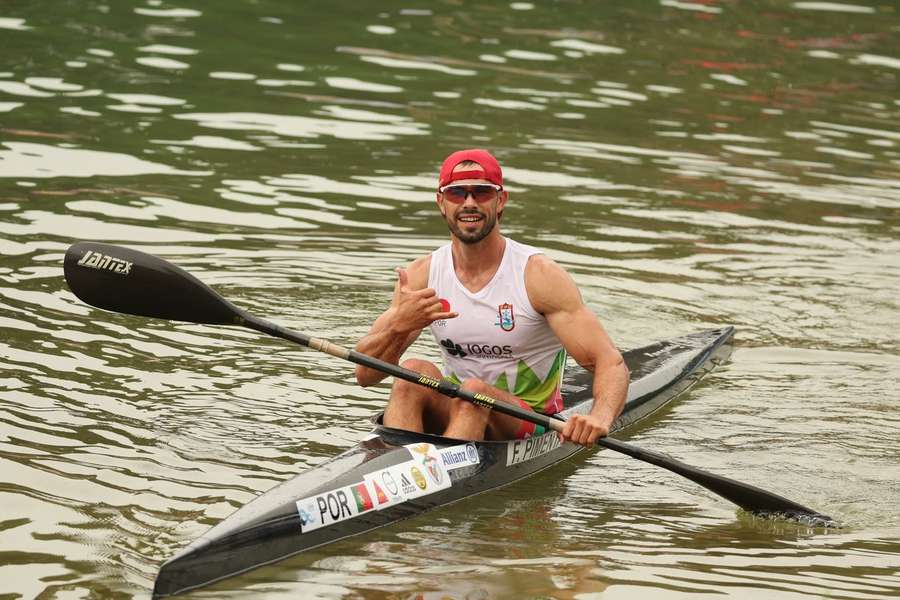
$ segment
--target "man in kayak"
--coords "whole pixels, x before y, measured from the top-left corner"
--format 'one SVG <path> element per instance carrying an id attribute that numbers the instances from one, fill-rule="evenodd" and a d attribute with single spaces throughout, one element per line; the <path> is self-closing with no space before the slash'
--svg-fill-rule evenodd
<path id="1" fill-rule="evenodd" d="M 395 364 L 426 326 L 441 346 L 444 374 L 430 361 L 412 358 L 401 363 L 406 368 L 435 378 L 446 377 L 467 390 L 547 414 L 562 410 L 561 384 L 567 353 L 593 374 L 593 406 L 589 414 L 570 417 L 561 433 L 562 439 L 589 446 L 606 434 L 625 403 L 629 374 L 622 357 L 595 315 L 586 307 L 571 276 L 539 250 L 502 236 L 498 226 L 508 199 L 498 161 L 485 150 L 473 149 L 453 153 L 442 163 L 436 204 L 450 231 L 452 242 L 398 270 L 392 305 L 376 319 L 369 333 L 355 346 L 357 351 Z M 434 390 L 398 379 L 394 382 L 383 422 L 388 426 L 470 440 L 520 438 L 543 433 L 542 427 L 461 400 L 448 398 Z M 356 380 L 364 387 L 385 379 L 385 373 L 357 365 Z"/>

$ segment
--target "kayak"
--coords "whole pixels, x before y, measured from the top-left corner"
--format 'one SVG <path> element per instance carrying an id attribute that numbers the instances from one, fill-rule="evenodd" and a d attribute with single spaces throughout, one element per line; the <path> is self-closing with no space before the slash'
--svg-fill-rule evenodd
<path id="1" fill-rule="evenodd" d="M 249 502 L 163 564 L 156 579 L 153 598 L 178 594 L 340 540 L 367 532 L 526 478 L 587 449 L 580 445 L 561 443 L 555 431 L 522 440 L 469 441 L 384 427 L 380 415 L 374 418 L 373 432 L 349 450 L 299 474 Z M 625 408 L 610 430 L 615 434 L 665 406 L 731 354 L 734 328 L 727 327 L 703 331 L 624 352 L 623 357 L 630 371 L 630 383 Z M 567 370 L 563 384 L 564 408 L 559 417 L 588 412 L 592 403 L 592 374 L 578 367 Z"/>

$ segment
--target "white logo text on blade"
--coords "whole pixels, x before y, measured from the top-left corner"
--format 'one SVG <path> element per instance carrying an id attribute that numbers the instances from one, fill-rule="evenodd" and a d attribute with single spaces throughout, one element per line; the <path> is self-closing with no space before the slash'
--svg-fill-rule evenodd
<path id="1" fill-rule="evenodd" d="M 117 274 L 125 275 L 129 275 L 134 262 L 128 261 L 89 250 L 84 255 L 77 263 L 80 266 L 101 270 L 110 271 Z"/>

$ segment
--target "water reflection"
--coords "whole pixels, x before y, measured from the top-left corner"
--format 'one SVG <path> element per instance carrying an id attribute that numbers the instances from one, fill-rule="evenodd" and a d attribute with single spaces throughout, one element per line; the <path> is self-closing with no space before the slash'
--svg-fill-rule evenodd
<path id="1" fill-rule="evenodd" d="M 4 142 L 5 150 L 0 150 L 0 177 L 42 178 L 59 177 L 127 176 L 153 174 L 180 175 L 205 175 L 209 172 L 179 170 L 163 164 L 148 161 L 118 153 L 93 150 L 69 148 L 26 142 Z"/>
<path id="2" fill-rule="evenodd" d="M 437 4 L 426 10 L 389 3 L 372 8 L 336 1 L 324 9 L 229 2 L 169 5 L 155 0 L 136 6 L 31 3 L 0 9 L 5 54 L 0 61 L 0 454 L 3 472 L 0 575 L 10 595 L 145 597 L 159 563 L 258 493 L 353 444 L 368 431 L 367 417 L 383 406 L 386 389 L 358 389 L 347 364 L 239 329 L 151 321 L 89 309 L 64 288 L 60 267 L 64 250 L 77 238 L 129 245 L 177 262 L 248 311 L 351 346 L 389 301 L 395 269 L 447 240 L 434 206 L 435 169 L 451 148 L 485 146 L 499 154 L 512 197 L 503 228 L 513 237 L 542 247 L 568 269 L 621 347 L 725 323 L 737 325 L 739 347 L 730 363 L 632 439 L 696 464 L 782 492 L 839 517 L 848 529 L 827 533 L 756 521 L 670 474 L 603 452 L 525 483 L 231 581 L 198 596 L 323 597 L 685 596 L 697 594 L 881 598 L 900 592 L 896 395 L 899 345 L 891 327 L 898 309 L 898 67 L 891 45 L 895 8 L 871 3 L 797 2 L 748 6 L 714 2 L 608 3 L 558 12 L 538 3 Z M 435 359 L 434 345 L 422 338 L 413 352 Z"/>
<path id="3" fill-rule="evenodd" d="M 322 107 L 321 115 L 334 116 L 340 118 L 318 118 L 255 113 L 188 113 L 178 115 L 174 118 L 197 122 L 202 126 L 216 129 L 266 131 L 284 136 L 310 138 L 316 138 L 325 135 L 339 139 L 380 141 L 391 140 L 403 135 L 426 135 L 428 126 L 417 123 L 406 117 L 394 116 L 366 111 L 348 109 L 338 106 Z"/>

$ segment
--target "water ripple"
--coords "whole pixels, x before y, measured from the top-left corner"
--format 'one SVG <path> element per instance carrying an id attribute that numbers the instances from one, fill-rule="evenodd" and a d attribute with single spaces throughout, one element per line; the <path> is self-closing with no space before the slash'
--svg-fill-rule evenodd
<path id="1" fill-rule="evenodd" d="M 360 390 L 348 363 L 243 329 L 142 319 L 93 309 L 78 301 L 62 280 L 62 253 L 77 238 L 122 244 L 163 257 L 189 270 L 244 310 L 351 347 L 390 301 L 397 268 L 447 241 L 435 203 L 436 174 L 443 156 L 460 147 L 487 147 L 500 157 L 510 198 L 502 223 L 505 234 L 542 248 L 571 273 L 587 302 L 622 348 L 710 326 L 737 325 L 734 357 L 667 410 L 627 435 L 637 443 L 790 497 L 836 517 L 847 527 L 837 532 L 756 519 L 668 471 L 607 452 L 589 454 L 523 482 L 199 591 L 197 597 L 438 598 L 697 596 L 883 598 L 898 594 L 898 343 L 892 324 L 898 311 L 898 62 L 890 52 L 892 8 L 869 3 L 795 2 L 772 11 L 716 2 L 609 3 L 557 12 L 535 2 L 395 8 L 333 1 L 326 12 L 285 4 L 218 2 L 214 10 L 153 2 L 126 8 L 39 2 L 5 8 L 0 22 L 9 55 L 0 68 L 0 491 L 4 591 L 17 597 L 145 597 L 160 563 L 258 494 L 353 445 L 369 431 L 369 417 L 385 406 L 388 384 Z M 437 360 L 437 349 L 426 333 L 409 353 Z"/>

